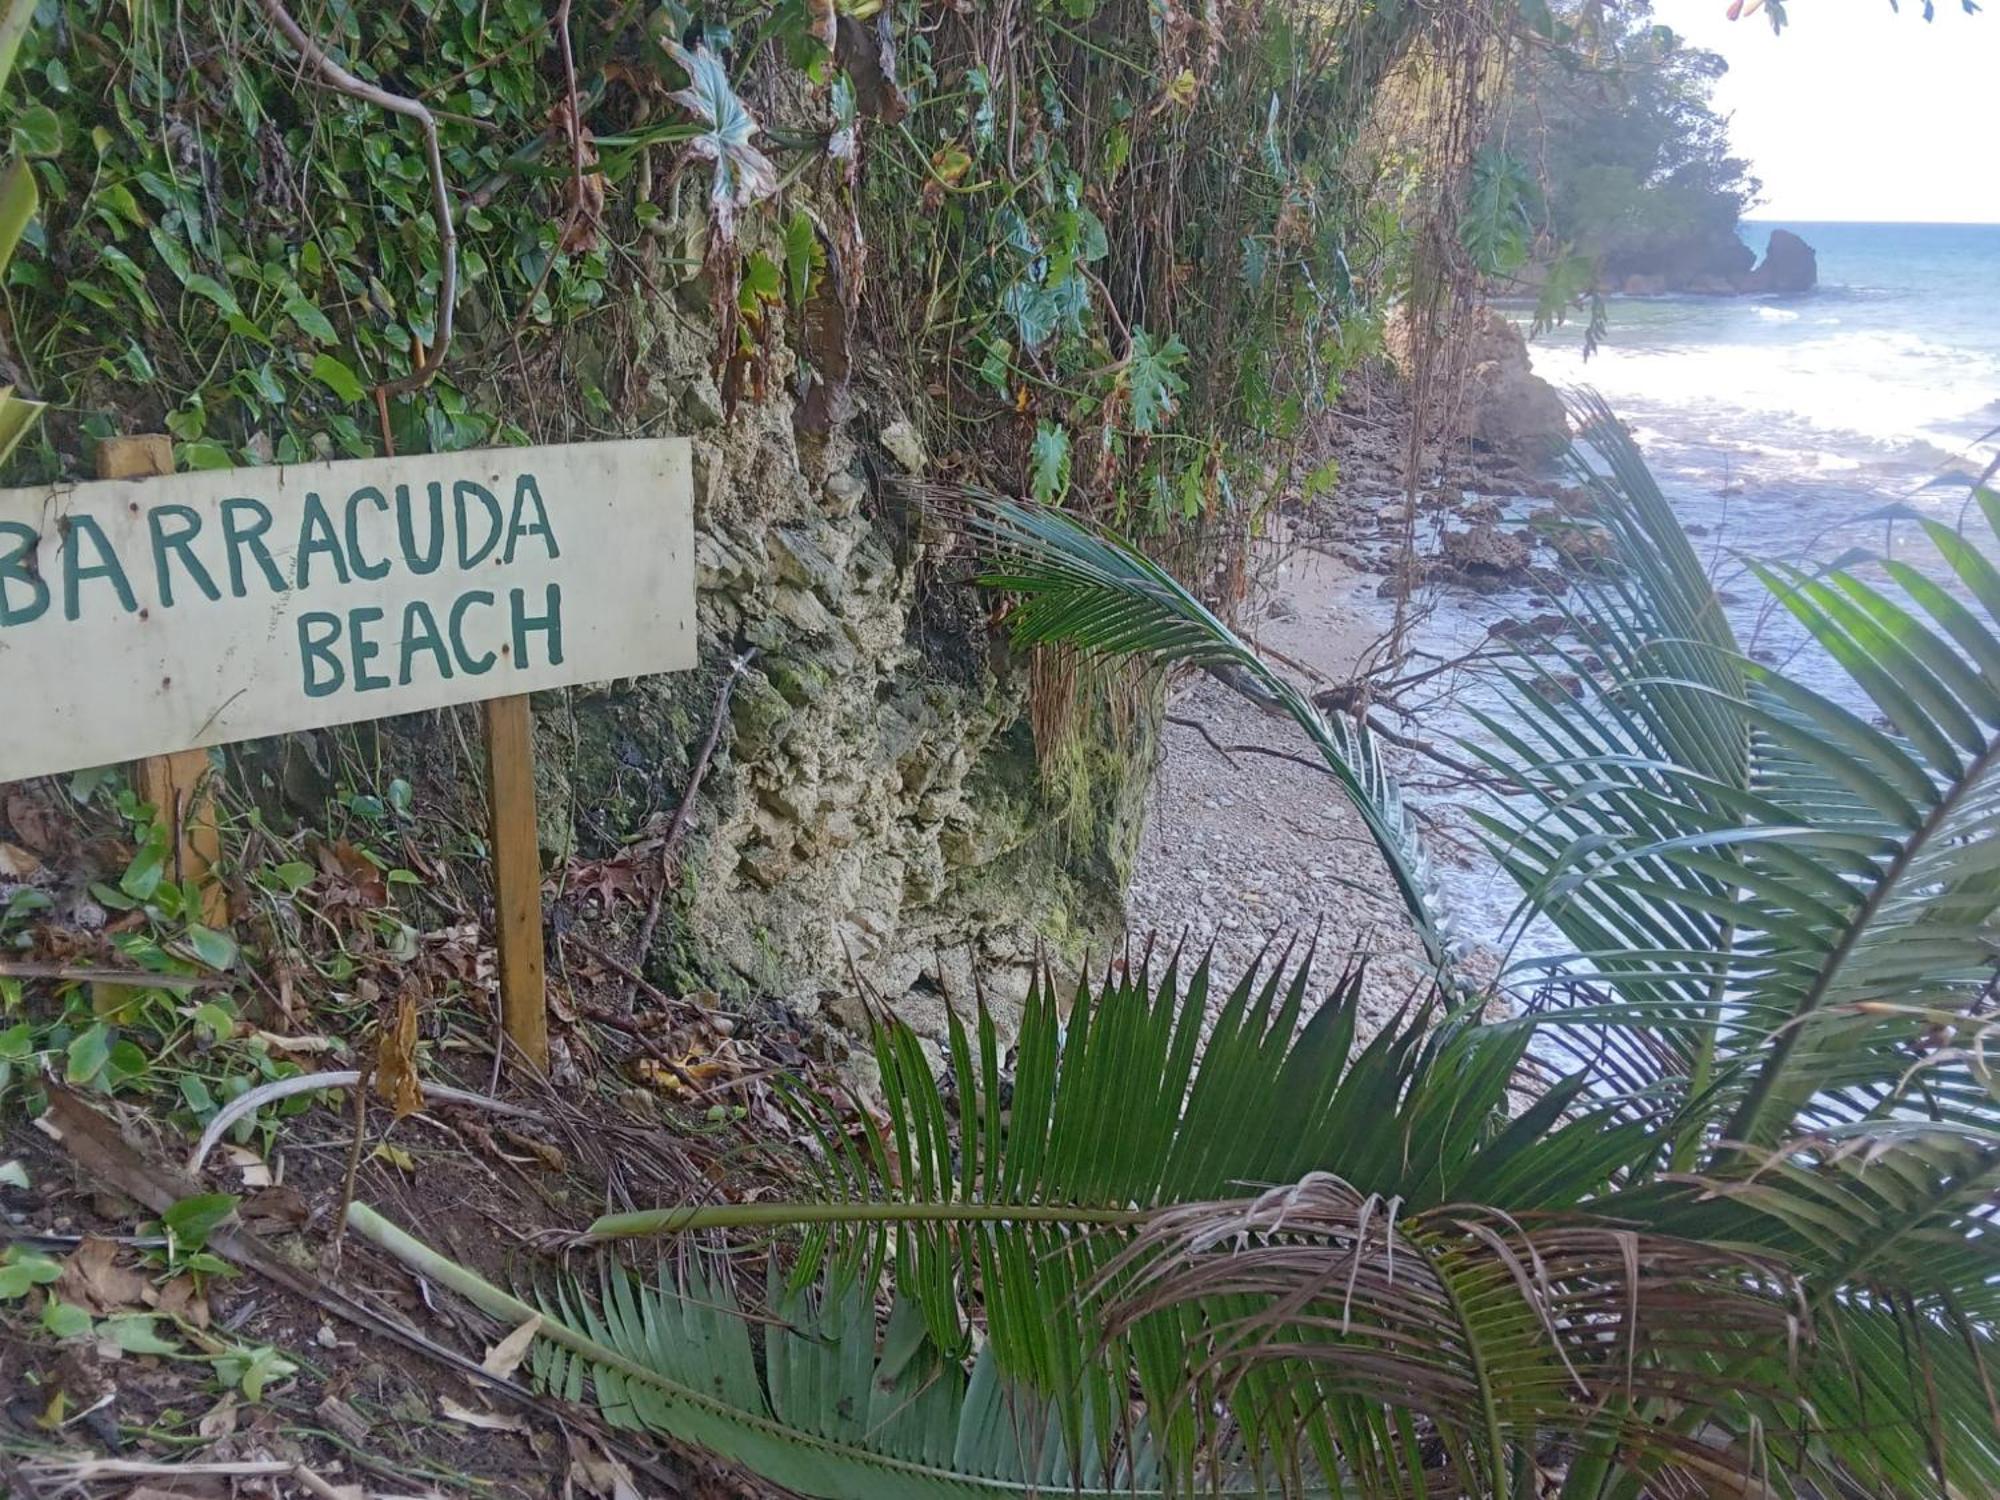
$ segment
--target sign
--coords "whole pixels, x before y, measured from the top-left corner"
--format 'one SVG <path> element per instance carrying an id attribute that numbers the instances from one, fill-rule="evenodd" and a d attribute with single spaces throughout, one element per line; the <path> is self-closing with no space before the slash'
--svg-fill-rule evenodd
<path id="1" fill-rule="evenodd" d="M 0 492 L 0 781 L 586 682 L 688 669 L 696 664 L 691 459 L 684 437 L 251 468 Z"/>

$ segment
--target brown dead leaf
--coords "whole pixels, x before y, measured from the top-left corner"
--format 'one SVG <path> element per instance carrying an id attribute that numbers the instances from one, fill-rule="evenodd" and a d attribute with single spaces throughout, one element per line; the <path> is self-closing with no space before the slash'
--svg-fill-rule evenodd
<path id="1" fill-rule="evenodd" d="M 226 1394 L 205 1414 L 198 1420 L 197 1431 L 200 1437 L 212 1439 L 224 1437 L 233 1433 L 237 1427 L 238 1405 L 235 1393 Z"/>
<path id="2" fill-rule="evenodd" d="M 310 1208 L 300 1191 L 288 1185 L 272 1185 L 251 1195 L 238 1209 L 239 1217 L 248 1223 L 291 1229 L 301 1228 L 310 1220 Z"/>
<path id="3" fill-rule="evenodd" d="M 423 1092 L 417 1075 L 415 1053 L 418 1029 L 418 1010 L 415 998 L 407 994 L 399 1001 L 395 1022 L 380 1032 L 374 1090 L 391 1106 L 395 1119 L 402 1119 L 423 1107 Z"/>
<path id="4" fill-rule="evenodd" d="M 508 1142 L 529 1153 L 549 1171 L 563 1173 L 568 1170 L 568 1163 L 562 1152 L 552 1144 L 520 1130 L 504 1127 L 499 1132 Z"/>
<path id="5" fill-rule="evenodd" d="M 565 1432 L 571 1460 L 567 1476 L 571 1485 L 601 1500 L 641 1500 L 629 1468 L 580 1433 L 566 1428 Z"/>
<path id="6" fill-rule="evenodd" d="M 5 804 L 6 820 L 19 840 L 41 854 L 54 853 L 62 844 L 62 822 L 44 802 L 30 796 L 16 793 L 7 797 Z"/>
<path id="7" fill-rule="evenodd" d="M 270 1167 L 255 1150 L 247 1146 L 228 1143 L 221 1148 L 221 1152 L 231 1167 L 239 1173 L 241 1186 L 252 1189 L 269 1187 L 273 1181 Z"/>
<path id="8" fill-rule="evenodd" d="M 21 846 L 0 840 L 0 879 L 25 880 L 35 874 L 41 867 L 41 860 Z"/>
<path id="9" fill-rule="evenodd" d="M 388 905 L 387 883 L 383 872 L 368 856 L 346 840 L 321 845 L 317 852 L 318 863 L 327 882 L 321 900 L 322 910 L 329 910 L 345 906 L 372 910 Z"/>
<path id="10" fill-rule="evenodd" d="M 149 1286 L 146 1296 L 147 1305 L 194 1328 L 204 1330 L 210 1326 L 211 1309 L 190 1275 L 182 1274 L 159 1286 Z"/>
<path id="11" fill-rule="evenodd" d="M 606 182 L 603 173 L 593 170 L 599 161 L 589 128 L 573 114 L 568 99 L 558 102 L 550 112 L 550 126 L 567 147 L 572 168 L 562 187 L 563 216 L 560 249 L 567 254 L 586 253 L 597 246 L 606 193 Z"/>
<path id="12" fill-rule="evenodd" d="M 470 1408 L 448 1396 L 441 1395 L 438 1399 L 439 1412 L 446 1419 L 481 1430 L 506 1432 L 527 1435 L 531 1430 L 524 1418 Z"/>
<path id="13" fill-rule="evenodd" d="M 490 1374 L 503 1379 L 511 1376 L 520 1365 L 544 1321 L 542 1315 L 537 1313 L 492 1346 L 486 1353 L 481 1366 Z"/>
<path id="14" fill-rule="evenodd" d="M 98 1316 L 144 1306 L 150 1284 L 140 1272 L 115 1264 L 120 1246 L 108 1240 L 87 1236 L 65 1262 L 55 1287 L 58 1298 L 82 1307 Z"/>
<path id="15" fill-rule="evenodd" d="M 569 887 L 581 897 L 595 896 L 603 910 L 609 913 L 620 899 L 642 907 L 650 893 L 646 876 L 629 852 L 613 858 L 580 863 L 572 870 Z"/>

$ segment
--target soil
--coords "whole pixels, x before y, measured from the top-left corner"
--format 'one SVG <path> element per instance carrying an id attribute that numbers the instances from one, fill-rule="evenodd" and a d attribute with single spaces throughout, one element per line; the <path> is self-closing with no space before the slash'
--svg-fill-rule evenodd
<path id="1" fill-rule="evenodd" d="M 31 1186 L 0 1188 L 0 1237 L 73 1266 L 102 1255 L 123 1305 L 89 1309 L 110 1315 L 175 1310 L 208 1337 L 246 1348 L 269 1346 L 295 1367 L 253 1398 L 229 1390 L 194 1348 L 180 1357 L 125 1353 L 89 1337 L 57 1343 L 37 1327 L 46 1292 L 0 1308 L 0 1493 L 21 1494 L 272 1496 L 308 1494 L 296 1477 L 127 1476 L 71 1486 L 63 1466 L 107 1459 L 140 1464 L 297 1463 L 340 1494 L 492 1497 L 765 1496 L 766 1486 L 705 1455 L 609 1432 L 595 1411 L 540 1396 L 521 1402 L 467 1372 L 506 1331 L 350 1232 L 333 1248 L 355 1122 L 324 1104 L 288 1120 L 268 1163 L 275 1184 L 261 1189 L 218 1147 L 199 1187 L 242 1195 L 232 1243 L 250 1246 L 250 1260 L 211 1240 L 236 1269 L 190 1281 L 159 1269 L 154 1213 L 120 1191 L 90 1156 L 15 1118 L 0 1141 L 0 1158 L 19 1163 Z M 741 1153 L 749 1133 L 783 1142 L 783 1127 L 751 1076 L 734 1095 L 752 1103 L 713 1122 L 705 1108 L 652 1100 L 625 1084 L 646 1062 L 609 1051 L 586 1058 L 586 1029 L 569 1032 L 571 1063 L 589 1072 L 561 1090 L 501 1088 L 544 1116 L 521 1121 L 438 1103 L 398 1121 L 378 1100 L 370 1107 L 353 1195 L 449 1257 L 511 1288 L 547 1276 L 555 1263 L 530 1256 L 612 1205 L 646 1206 L 756 1190 L 760 1167 Z M 81 1101 L 122 1132 L 136 1171 L 170 1185 L 189 1143 L 147 1110 L 98 1098 Z M 798 1056 L 786 1033 L 746 1040 L 768 1065 Z M 455 1084 L 483 1093 L 487 1070 L 461 1051 Z M 188 1348 L 198 1336 L 164 1321 L 156 1327 Z"/>

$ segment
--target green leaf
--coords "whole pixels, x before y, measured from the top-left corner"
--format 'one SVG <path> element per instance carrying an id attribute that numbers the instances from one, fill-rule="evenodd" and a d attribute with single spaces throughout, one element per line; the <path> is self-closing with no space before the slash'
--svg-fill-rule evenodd
<path id="1" fill-rule="evenodd" d="M 365 399 L 367 391 L 350 367 L 332 354 L 322 353 L 315 358 L 310 373 L 346 402 L 359 402 Z"/>
<path id="2" fill-rule="evenodd" d="M 176 1341 L 160 1336 L 157 1315 L 132 1313 L 109 1316 L 97 1324 L 97 1336 L 127 1353 L 142 1355 L 174 1355 L 182 1352 L 182 1346 Z"/>
<path id="3" fill-rule="evenodd" d="M 318 874 L 313 865 L 303 861 L 288 861 L 271 868 L 270 875 L 290 894 L 296 894 L 312 883 Z"/>
<path id="4" fill-rule="evenodd" d="M 238 953 L 237 944 L 230 934 L 196 923 L 190 923 L 187 930 L 188 940 L 198 959 L 211 970 L 222 972 L 234 966 Z"/>
<path id="5" fill-rule="evenodd" d="M 38 0 L 6 0 L 5 9 L 0 11 L 0 85 L 4 85 L 11 76 L 21 43 L 34 21 Z"/>
<path id="6" fill-rule="evenodd" d="M 280 1355 L 274 1347 L 260 1346 L 253 1348 L 240 1348 L 212 1358 L 219 1378 L 229 1385 L 240 1388 L 244 1396 L 252 1402 L 260 1401 L 266 1388 L 271 1382 L 283 1379 L 296 1372 L 296 1364 Z"/>
<path id="7" fill-rule="evenodd" d="M 783 280 L 779 265 L 760 252 L 753 252 L 745 261 L 739 284 L 739 305 L 747 316 L 756 316 L 760 303 L 778 303 L 783 298 Z"/>
<path id="8" fill-rule="evenodd" d="M 1178 397 L 1187 391 L 1186 382 L 1175 371 L 1186 359 L 1189 352 L 1176 335 L 1169 335 L 1162 344 L 1141 327 L 1133 331 L 1127 375 L 1129 383 L 1132 423 L 1137 432 L 1148 434 L 1156 433 L 1176 409 Z"/>
<path id="9" fill-rule="evenodd" d="M 194 273 L 186 279 L 185 286 L 188 291 L 209 301 L 226 314 L 241 317 L 242 310 L 233 292 L 214 278 L 202 273 Z"/>
<path id="10" fill-rule="evenodd" d="M 51 108 L 37 103 L 28 105 L 13 116 L 9 126 L 12 149 L 30 157 L 54 157 L 62 151 L 63 133 L 61 120 Z"/>
<path id="11" fill-rule="evenodd" d="M 33 1286 L 51 1284 L 60 1277 L 61 1264 L 51 1257 L 17 1246 L 10 1246 L 0 1261 L 0 1300 L 12 1300 L 24 1297 Z"/>
<path id="12" fill-rule="evenodd" d="M 119 887 L 125 894 L 137 901 L 144 901 L 153 896 L 158 889 L 166 872 L 169 844 L 165 829 L 156 823 L 120 878 Z"/>
<path id="13" fill-rule="evenodd" d="M 1046 505 L 1059 502 L 1068 489 L 1071 469 L 1071 442 L 1066 428 L 1043 420 L 1038 424 L 1031 452 L 1031 493 L 1034 499 Z"/>
<path id="14" fill-rule="evenodd" d="M 789 301 L 795 309 L 803 306 L 811 290 L 815 268 L 824 258 L 811 217 L 803 209 L 795 212 L 785 226 L 784 255 Z"/>
<path id="15" fill-rule="evenodd" d="M 337 342 L 335 327 L 319 307 L 302 296 L 295 295 L 287 298 L 283 304 L 283 311 L 300 329 L 322 344 L 333 344 Z"/>
<path id="16" fill-rule="evenodd" d="M 65 1082 L 78 1087 L 90 1084 L 102 1073 L 110 1057 L 111 1041 L 109 1028 L 99 1021 L 73 1037 L 66 1049 Z"/>
<path id="17" fill-rule="evenodd" d="M 23 160 L 17 158 L 9 161 L 0 178 L 0 272 L 9 264 L 22 235 L 38 211 L 39 194 L 33 171 Z"/>
<path id="18" fill-rule="evenodd" d="M 224 1193 L 210 1193 L 191 1196 L 178 1201 L 161 1215 L 161 1223 L 173 1238 L 178 1248 L 191 1251 L 202 1249 L 210 1235 L 233 1215 L 239 1200 L 235 1195 Z"/>
<path id="19" fill-rule="evenodd" d="M 92 1327 L 91 1317 L 84 1308 L 51 1297 L 43 1312 L 42 1323 L 44 1329 L 59 1340 L 67 1340 L 88 1334 Z"/>

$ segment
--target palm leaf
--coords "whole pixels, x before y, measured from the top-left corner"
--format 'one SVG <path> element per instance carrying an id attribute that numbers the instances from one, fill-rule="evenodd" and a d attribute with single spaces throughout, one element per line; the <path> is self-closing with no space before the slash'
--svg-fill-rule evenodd
<path id="1" fill-rule="evenodd" d="M 1166 570 L 1125 541 L 1047 508 L 1024 505 L 980 491 L 930 492 L 939 503 L 963 507 L 972 529 L 994 554 L 979 582 L 1019 597 L 1009 620 L 1013 640 L 1020 646 L 1067 644 L 1089 653 L 1201 667 L 1260 705 L 1289 716 L 1307 736 L 1368 829 L 1432 963 L 1442 971 L 1448 964 L 1449 938 L 1435 902 L 1429 862 L 1401 791 L 1365 724 L 1324 714 L 1293 683 L 1281 676 Z"/>
<path id="2" fill-rule="evenodd" d="M 1774 566 L 1759 569 L 1765 584 L 1877 706 L 1888 730 L 1740 655 L 1698 564 L 1627 434 L 1600 404 L 1586 400 L 1578 412 L 1598 514 L 1615 538 L 1616 569 L 1581 586 L 1588 631 L 1604 664 L 1580 698 L 1538 694 L 1518 675 L 1513 720 L 1487 719 L 1492 743 L 1474 748 L 1530 795 L 1484 819 L 1493 850 L 1524 888 L 1526 908 L 1546 916 L 1570 939 L 1574 952 L 1539 967 L 1588 971 L 1596 1003 L 1578 1012 L 1549 1007 L 1543 1025 L 1614 1026 L 1620 1006 L 1670 1042 L 1628 1081 L 1680 1094 L 1691 1110 L 1675 1148 L 1675 1164 L 1689 1167 L 1704 1132 L 1768 1147 L 1793 1131 L 1867 1118 L 1895 1097 L 1919 1028 L 1881 1002 L 1953 1012 L 1979 1003 L 1992 981 L 1999 899 L 2000 689 L 1990 670 L 2000 656 L 1992 621 L 1906 564 L 1893 571 L 1903 602 L 1838 569 L 1821 578 Z M 1966 539 L 1931 528 L 1942 555 L 1981 610 L 2000 598 L 2000 577 Z M 1945 1109 L 1985 1094 L 1941 1069 L 1926 1083 Z"/>

